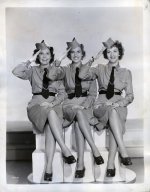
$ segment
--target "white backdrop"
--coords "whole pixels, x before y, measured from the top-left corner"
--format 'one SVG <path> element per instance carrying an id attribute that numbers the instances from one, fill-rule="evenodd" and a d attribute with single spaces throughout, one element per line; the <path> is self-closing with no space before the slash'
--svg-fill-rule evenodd
<path id="1" fill-rule="evenodd" d="M 7 121 L 17 121 L 28 120 L 26 112 L 26 106 L 32 95 L 29 82 L 21 80 L 12 75 L 11 71 L 17 64 L 30 58 L 35 47 L 35 42 L 40 42 L 44 39 L 48 44 L 54 47 L 56 58 L 57 58 L 66 50 L 66 42 L 72 40 L 74 36 L 79 42 L 84 44 L 86 54 L 86 58 L 82 61 L 85 62 L 99 51 L 102 45 L 102 42 L 106 40 L 110 37 L 115 40 L 118 40 L 122 42 L 125 49 L 125 54 L 120 63 L 122 67 L 127 67 L 132 71 L 133 79 L 133 83 L 135 98 L 134 102 L 130 105 L 128 118 L 142 118 L 143 114 L 143 63 L 142 56 L 143 58 L 142 47 L 143 43 L 142 18 L 142 8 L 134 7 L 103 8 L 101 7 L 85 8 L 87 7 L 71 8 L 6 8 L 6 40 L 7 78 Z M 64 65 L 68 63 L 68 58 L 63 61 Z M 106 62 L 102 57 L 98 62 Z"/>

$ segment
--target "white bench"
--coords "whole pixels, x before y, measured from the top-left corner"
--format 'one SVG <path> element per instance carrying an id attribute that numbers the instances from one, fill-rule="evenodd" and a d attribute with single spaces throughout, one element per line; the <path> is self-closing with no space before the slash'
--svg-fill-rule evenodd
<path id="1" fill-rule="evenodd" d="M 102 156 L 103 156 L 104 160 L 105 163 L 99 166 L 94 164 L 93 158 L 90 147 L 89 147 L 87 143 L 86 142 L 86 147 L 84 155 L 85 170 L 85 177 L 80 179 L 75 179 L 74 176 L 76 167 L 76 163 L 69 165 L 64 163 L 61 156 L 61 151 L 58 145 L 55 154 L 53 164 L 53 181 L 50 183 L 54 183 L 69 182 L 71 183 L 76 182 L 98 182 L 102 183 L 123 182 L 132 182 L 135 180 L 136 176 L 134 172 L 128 169 L 124 166 L 120 164 L 118 157 L 118 155 L 116 155 L 115 163 L 116 173 L 115 177 L 109 178 L 105 175 L 107 167 L 108 151 L 107 152 L 108 142 L 108 131 L 104 130 L 100 132 L 98 132 L 92 129 L 92 134 L 96 145 L 99 149 Z M 34 151 L 32 156 L 33 160 L 33 174 L 29 176 L 29 180 L 33 182 L 34 183 L 47 183 L 43 180 L 43 176 L 45 171 L 45 151 L 44 153 L 45 145 L 45 138 L 44 134 L 38 134 L 40 135 L 36 135 L 36 150 Z M 70 126 L 70 127 L 64 130 L 64 139 L 66 144 L 71 150 L 73 155 L 76 157 L 76 148 L 74 136 L 74 131 L 73 127 Z M 127 142 L 129 136 L 128 130 L 124 137 L 125 139 L 125 143 L 129 146 L 133 145 L 134 141 L 133 137 L 132 139 L 132 143 Z M 138 141 L 141 145 L 142 147 L 142 142 L 141 135 L 135 134 L 134 134 L 139 141 Z M 128 127 L 133 126 L 134 121 L 126 124 Z M 137 125 L 139 126 L 139 121 Z M 140 128 L 136 128 L 139 129 L 141 132 Z M 130 130 L 129 130 L 130 133 L 132 131 Z"/>
<path id="2" fill-rule="evenodd" d="M 105 161 L 104 165 L 97 166 L 93 163 L 93 159 L 90 148 L 86 143 L 86 147 L 84 159 L 86 170 L 84 179 L 74 179 L 74 175 L 76 164 L 68 165 L 63 162 L 59 146 L 57 144 L 57 149 L 55 155 L 53 163 L 53 183 L 62 182 L 103 182 L 101 183 L 108 182 L 129 182 L 134 180 L 135 174 L 131 171 L 127 169 L 119 163 L 117 155 L 115 162 L 116 170 L 116 176 L 112 178 L 106 178 L 105 176 L 106 168 L 106 164 L 108 156 L 107 146 L 108 146 L 107 131 L 99 132 L 92 131 L 93 136 L 95 143 L 99 149 Z M 142 119 L 128 119 L 126 123 L 126 132 L 124 136 L 125 145 L 128 151 L 129 156 L 134 157 L 143 157 L 143 149 L 144 145 L 143 134 L 143 123 Z M 36 138 L 36 149 L 32 155 L 33 162 L 32 168 L 33 166 L 33 172 L 28 178 L 30 182 L 39 183 L 44 183 L 43 179 L 43 175 L 45 171 L 45 138 L 44 134 L 39 134 L 35 136 Z M 31 123 L 26 121 L 27 122 L 7 122 L 7 132 L 17 132 L 32 131 Z M 64 137 L 66 145 L 71 149 L 72 153 L 76 156 L 76 148 L 74 142 L 74 134 L 73 129 L 70 127 L 64 130 Z"/>

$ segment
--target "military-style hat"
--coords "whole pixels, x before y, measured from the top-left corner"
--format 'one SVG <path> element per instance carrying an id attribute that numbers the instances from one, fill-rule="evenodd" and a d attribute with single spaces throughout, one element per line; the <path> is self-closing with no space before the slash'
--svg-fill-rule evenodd
<path id="1" fill-rule="evenodd" d="M 48 44 L 47 46 L 46 43 L 44 41 L 43 39 L 41 43 L 36 43 L 36 45 L 35 43 L 36 49 L 40 50 L 41 49 L 49 48 Z"/>
<path id="2" fill-rule="evenodd" d="M 115 43 L 110 37 L 106 42 L 102 42 L 105 47 L 107 48 L 111 48 L 114 44 Z"/>
<path id="3" fill-rule="evenodd" d="M 80 45 L 75 38 L 75 36 L 72 41 L 73 42 L 67 42 L 67 47 L 68 45 L 67 49 L 69 49 L 69 48 L 73 49 L 77 47 L 81 47 L 81 43 Z"/>

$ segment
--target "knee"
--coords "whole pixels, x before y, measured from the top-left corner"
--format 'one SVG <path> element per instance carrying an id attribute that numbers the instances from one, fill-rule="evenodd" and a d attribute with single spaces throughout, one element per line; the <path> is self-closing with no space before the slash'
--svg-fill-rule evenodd
<path id="1" fill-rule="evenodd" d="M 77 109 L 76 114 L 78 116 L 82 116 L 83 115 L 83 111 L 81 109 Z"/>
<path id="2" fill-rule="evenodd" d="M 116 109 L 115 109 L 111 107 L 108 112 L 109 117 L 113 115 L 113 116 L 116 115 L 117 115 L 117 113 Z"/>
<path id="3" fill-rule="evenodd" d="M 51 134 L 51 127 L 49 123 L 49 121 L 46 122 L 48 123 L 46 123 L 44 129 L 45 127 L 44 132 L 45 130 L 45 136 Z"/>
<path id="4" fill-rule="evenodd" d="M 47 122 L 45 125 L 45 131 L 49 131 L 49 124 Z"/>
<path id="5" fill-rule="evenodd" d="M 48 117 L 52 117 L 57 114 L 56 113 L 53 109 L 49 111 L 48 116 Z"/>

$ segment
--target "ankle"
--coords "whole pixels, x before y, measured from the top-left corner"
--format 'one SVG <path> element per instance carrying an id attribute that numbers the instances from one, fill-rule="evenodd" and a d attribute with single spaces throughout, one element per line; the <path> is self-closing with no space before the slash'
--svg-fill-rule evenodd
<path id="1" fill-rule="evenodd" d="M 72 155 L 70 151 L 68 150 L 63 150 L 62 152 L 65 157 L 71 156 Z"/>
<path id="2" fill-rule="evenodd" d="M 99 151 L 97 150 L 95 151 L 93 151 L 93 155 L 96 157 L 97 157 L 101 155 Z"/>
<path id="3" fill-rule="evenodd" d="M 84 163 L 80 164 L 77 163 L 76 166 L 77 171 L 78 170 L 82 170 L 84 167 Z"/>
<path id="4" fill-rule="evenodd" d="M 128 154 L 126 153 L 121 153 L 118 155 L 124 158 L 128 157 Z"/>
<path id="5" fill-rule="evenodd" d="M 51 174 L 52 172 L 52 168 L 47 168 L 45 171 L 45 173 Z"/>
<path id="6" fill-rule="evenodd" d="M 114 169 L 115 167 L 114 163 L 108 163 L 107 165 L 107 169 Z"/>

